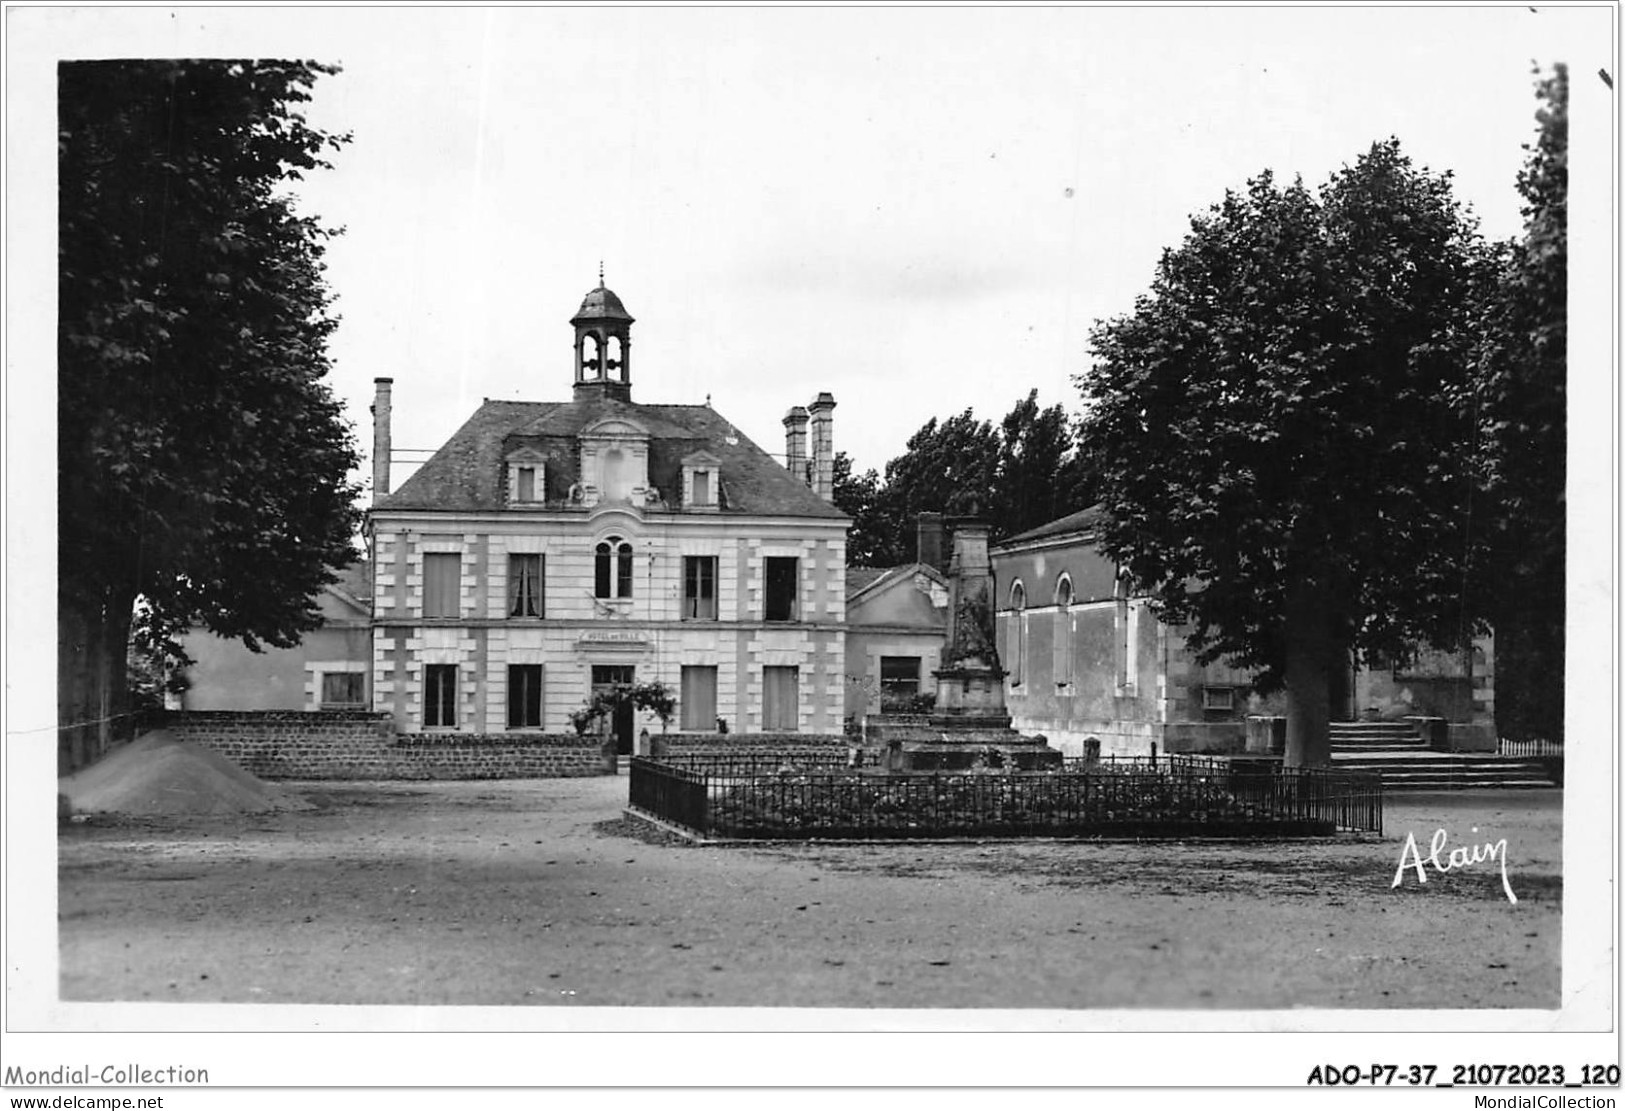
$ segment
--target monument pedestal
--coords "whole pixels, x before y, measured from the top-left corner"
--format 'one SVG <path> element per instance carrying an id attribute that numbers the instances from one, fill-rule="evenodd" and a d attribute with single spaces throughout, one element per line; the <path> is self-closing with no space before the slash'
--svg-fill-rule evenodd
<path id="1" fill-rule="evenodd" d="M 994 581 L 987 550 L 987 523 L 973 518 L 957 518 L 953 523 L 953 556 L 949 571 L 949 612 L 942 667 L 934 672 L 937 682 L 934 712 L 923 721 L 879 723 L 884 744 L 881 765 L 892 772 L 957 772 L 980 768 L 1012 768 L 1023 771 L 1058 770 L 1063 766 L 1063 755 L 1041 739 L 1024 737 L 1013 730 L 1004 704 L 1003 685 L 1005 673 L 998 661 L 993 624 Z"/>
<path id="2" fill-rule="evenodd" d="M 1011 768 L 1022 771 L 1059 771 L 1063 764 L 1062 752 L 1050 748 L 1044 739 L 1024 737 L 1011 727 L 1011 719 L 1003 706 L 1001 669 L 985 666 L 948 667 L 938 672 L 937 710 L 922 722 L 883 725 L 882 730 L 887 743 L 882 755 L 882 767 L 899 772 L 961 772 L 979 768 Z"/>

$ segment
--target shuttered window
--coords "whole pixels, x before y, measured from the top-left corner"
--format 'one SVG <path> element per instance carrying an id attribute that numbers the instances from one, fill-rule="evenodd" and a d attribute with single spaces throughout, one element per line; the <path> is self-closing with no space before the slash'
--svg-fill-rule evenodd
<path id="1" fill-rule="evenodd" d="M 794 732 L 798 730 L 799 672 L 797 667 L 767 666 L 763 668 L 763 732 Z"/>
<path id="2" fill-rule="evenodd" d="M 1022 685 L 1025 668 L 1026 645 L 1025 592 L 1024 585 L 1017 581 L 1011 588 L 1011 610 L 1008 621 L 1008 637 L 1007 660 L 1011 675 L 1011 686 Z"/>
<path id="3" fill-rule="evenodd" d="M 423 558 L 423 615 L 427 618 L 455 618 L 460 616 L 461 600 L 461 556 L 456 553 L 426 553 Z"/>
<path id="4" fill-rule="evenodd" d="M 709 732 L 715 730 L 717 718 L 717 668 L 713 666 L 683 666 L 681 670 L 681 709 L 680 728 L 685 731 Z"/>
<path id="5" fill-rule="evenodd" d="M 1054 681 L 1057 686 L 1066 686 L 1072 683 L 1072 623 L 1070 610 L 1072 602 L 1072 587 L 1070 579 L 1063 578 L 1058 585 L 1056 593 L 1053 634 L 1053 663 Z"/>
<path id="6" fill-rule="evenodd" d="M 339 708 L 364 706 L 365 697 L 365 676 L 361 673 L 345 673 L 327 672 L 322 674 L 321 683 L 321 704 L 323 708 Z"/>

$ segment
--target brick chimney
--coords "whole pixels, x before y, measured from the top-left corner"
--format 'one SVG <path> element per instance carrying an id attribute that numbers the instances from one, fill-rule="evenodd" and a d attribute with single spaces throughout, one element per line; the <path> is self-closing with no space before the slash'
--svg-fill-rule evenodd
<path id="1" fill-rule="evenodd" d="M 803 407 L 798 405 L 790 409 L 783 421 L 786 431 L 786 468 L 799 481 L 807 482 L 808 478 L 807 467 L 807 439 L 808 411 Z"/>
<path id="2" fill-rule="evenodd" d="M 944 570 L 944 520 L 942 512 L 921 512 L 917 518 L 917 562 L 930 566 L 940 572 Z"/>
<path id="3" fill-rule="evenodd" d="M 375 381 L 375 400 L 371 408 L 374 426 L 373 449 L 373 504 L 390 492 L 391 434 L 391 393 L 393 378 L 379 376 Z"/>
<path id="4" fill-rule="evenodd" d="M 829 392 L 821 392 L 808 408 L 810 415 L 810 424 L 812 487 L 815 493 L 826 501 L 833 501 L 833 464 L 834 458 L 832 413 L 837 404 Z"/>

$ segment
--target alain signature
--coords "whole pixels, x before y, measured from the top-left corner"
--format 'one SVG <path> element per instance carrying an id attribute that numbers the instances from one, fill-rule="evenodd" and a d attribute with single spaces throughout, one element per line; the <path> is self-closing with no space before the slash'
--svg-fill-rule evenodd
<path id="1" fill-rule="evenodd" d="M 1420 851 L 1413 832 L 1408 833 L 1391 889 L 1401 885 L 1407 867 L 1415 867 L 1418 882 L 1426 884 L 1428 864 L 1439 874 L 1499 859 L 1503 889 L 1509 902 L 1514 904 L 1518 901 L 1510 885 L 1507 872 L 1507 846 L 1504 838 L 1497 841 L 1451 848 L 1443 862 L 1440 856 L 1448 843 L 1448 834 L 1442 827 L 1434 833 L 1430 843 L 1430 852 L 1424 856 Z M 1478 834 L 1478 828 L 1473 826 L 1471 833 Z"/>

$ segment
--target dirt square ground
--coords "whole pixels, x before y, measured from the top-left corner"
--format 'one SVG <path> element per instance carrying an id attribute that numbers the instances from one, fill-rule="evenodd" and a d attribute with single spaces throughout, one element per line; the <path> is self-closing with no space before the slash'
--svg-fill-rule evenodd
<path id="1" fill-rule="evenodd" d="M 65 821 L 58 827 L 60 990 L 64 1001 L 906 1008 L 1555 1008 L 1559 1006 L 1562 793 L 1555 790 L 1390 796 L 1383 837 L 1268 843 L 1017 843 L 699 847 L 650 836 L 621 817 L 628 779 L 616 778 L 497 782 L 292 784 L 315 809 L 243 816 Z M 1496 862 L 1392 885 L 1408 833 L 1424 852 L 1439 828 L 1453 847 L 1505 839 L 1515 906 L 1505 896 Z"/>

